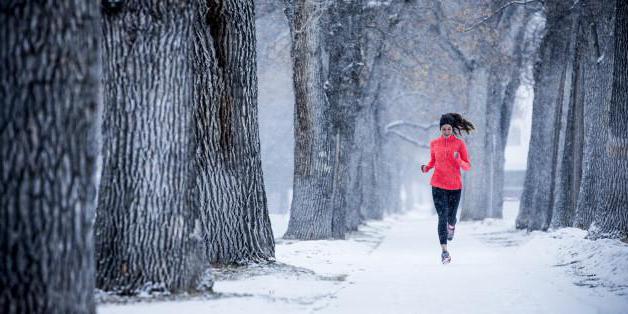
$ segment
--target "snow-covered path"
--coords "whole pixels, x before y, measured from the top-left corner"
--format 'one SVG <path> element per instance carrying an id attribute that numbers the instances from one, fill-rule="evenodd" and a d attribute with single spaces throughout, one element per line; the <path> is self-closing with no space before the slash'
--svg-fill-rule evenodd
<path id="1" fill-rule="evenodd" d="M 345 241 L 279 241 L 277 245 L 277 267 L 257 266 L 242 270 L 218 270 L 214 289 L 218 296 L 180 301 L 141 303 L 125 305 L 104 305 L 99 307 L 99 313 L 285 313 L 532 313 L 628 313 L 628 296 L 612 292 L 605 287 L 576 286 L 577 279 L 566 271 L 565 267 L 556 267 L 556 257 L 551 246 L 544 244 L 550 240 L 530 241 L 535 237 L 512 229 L 507 221 L 486 221 L 482 223 L 458 223 L 455 240 L 450 245 L 452 264 L 440 265 L 440 253 L 436 233 L 436 217 L 414 212 L 389 218 L 378 222 L 370 222 Z"/>
<path id="2" fill-rule="evenodd" d="M 357 313 L 621 313 L 621 302 L 614 295 L 607 301 L 604 296 L 591 295 L 589 289 L 575 286 L 562 270 L 549 268 L 542 257 L 522 256 L 517 247 L 506 247 L 483 243 L 473 231 L 474 224 L 459 224 L 456 236 L 449 246 L 453 263 L 444 266 L 439 263 L 440 253 L 437 243 L 435 217 L 423 218 L 415 214 L 409 214 L 390 229 L 381 245 L 363 262 L 364 271 L 357 272 L 348 278 L 352 283 L 338 293 L 336 300 L 320 313 L 346 313 L 350 310 Z"/>

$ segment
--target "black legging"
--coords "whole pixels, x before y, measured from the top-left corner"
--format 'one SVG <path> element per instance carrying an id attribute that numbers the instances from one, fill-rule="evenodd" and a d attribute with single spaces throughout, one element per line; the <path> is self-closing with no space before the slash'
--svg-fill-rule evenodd
<path id="1" fill-rule="evenodd" d="M 440 244 L 447 244 L 447 224 L 454 225 L 456 224 L 456 214 L 461 195 L 461 190 L 447 190 L 436 187 L 432 187 L 432 193 L 435 207 L 439 218 L 438 225 L 438 232 Z"/>

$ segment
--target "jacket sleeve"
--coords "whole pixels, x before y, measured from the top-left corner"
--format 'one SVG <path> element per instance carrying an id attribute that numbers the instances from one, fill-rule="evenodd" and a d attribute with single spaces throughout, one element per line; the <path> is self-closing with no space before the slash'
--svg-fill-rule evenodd
<path id="1" fill-rule="evenodd" d="M 429 162 L 426 166 L 426 172 L 430 171 L 434 166 L 435 162 L 435 154 L 434 149 L 432 144 L 430 144 L 430 153 L 431 157 Z"/>
<path id="2" fill-rule="evenodd" d="M 462 140 L 461 143 L 459 150 L 459 155 L 457 159 L 456 160 L 458 164 L 463 170 L 467 171 L 471 169 L 471 165 L 466 147 L 466 145 Z"/>

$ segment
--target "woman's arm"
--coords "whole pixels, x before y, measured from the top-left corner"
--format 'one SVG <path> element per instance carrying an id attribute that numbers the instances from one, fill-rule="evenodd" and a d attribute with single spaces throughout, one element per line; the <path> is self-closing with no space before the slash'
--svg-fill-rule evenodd
<path id="1" fill-rule="evenodd" d="M 460 167 L 464 170 L 467 171 L 471 169 L 471 166 L 468 154 L 466 147 L 466 145 L 462 140 L 460 143 L 459 154 L 457 158 L 455 159 Z"/>
<path id="2" fill-rule="evenodd" d="M 435 153 L 432 144 L 430 144 L 430 152 L 431 158 L 428 164 L 421 167 L 423 172 L 427 172 L 431 170 L 434 166 L 435 162 Z"/>

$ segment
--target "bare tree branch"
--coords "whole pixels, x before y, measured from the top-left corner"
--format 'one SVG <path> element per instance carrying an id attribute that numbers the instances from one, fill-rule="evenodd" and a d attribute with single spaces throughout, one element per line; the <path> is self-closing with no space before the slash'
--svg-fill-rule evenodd
<path id="1" fill-rule="evenodd" d="M 393 130 L 387 130 L 385 134 L 394 134 L 398 136 L 402 139 L 410 143 L 422 148 L 426 148 L 428 149 L 430 148 L 429 144 L 423 143 L 404 134 L 400 132 Z"/>
<path id="2" fill-rule="evenodd" d="M 438 42 L 441 47 L 451 55 L 451 57 L 461 62 L 464 71 L 469 72 L 473 70 L 474 66 L 472 61 L 467 58 L 459 47 L 455 45 L 449 36 L 448 30 L 443 28 L 443 26 L 446 20 L 446 17 L 442 8 L 440 0 L 433 0 L 431 9 L 435 16 L 437 20 L 436 29 L 437 35 L 443 39 Z"/>
<path id="3" fill-rule="evenodd" d="M 505 9 L 512 5 L 525 5 L 530 4 L 536 2 L 542 2 L 539 0 L 524 0 L 522 1 L 511 1 L 505 4 L 492 13 L 488 16 L 477 22 L 469 27 L 463 28 L 465 29 L 461 32 L 468 32 L 472 30 L 478 26 L 486 22 L 491 19 Z"/>
<path id="4" fill-rule="evenodd" d="M 388 123 L 384 128 L 384 134 L 393 134 L 398 136 L 404 140 L 413 144 L 419 147 L 430 149 L 429 143 L 420 142 L 412 137 L 406 135 L 399 131 L 392 129 L 400 126 L 409 126 L 421 129 L 426 130 L 439 125 L 439 121 L 435 121 L 428 124 L 424 124 L 404 121 L 402 120 L 399 120 Z"/>

